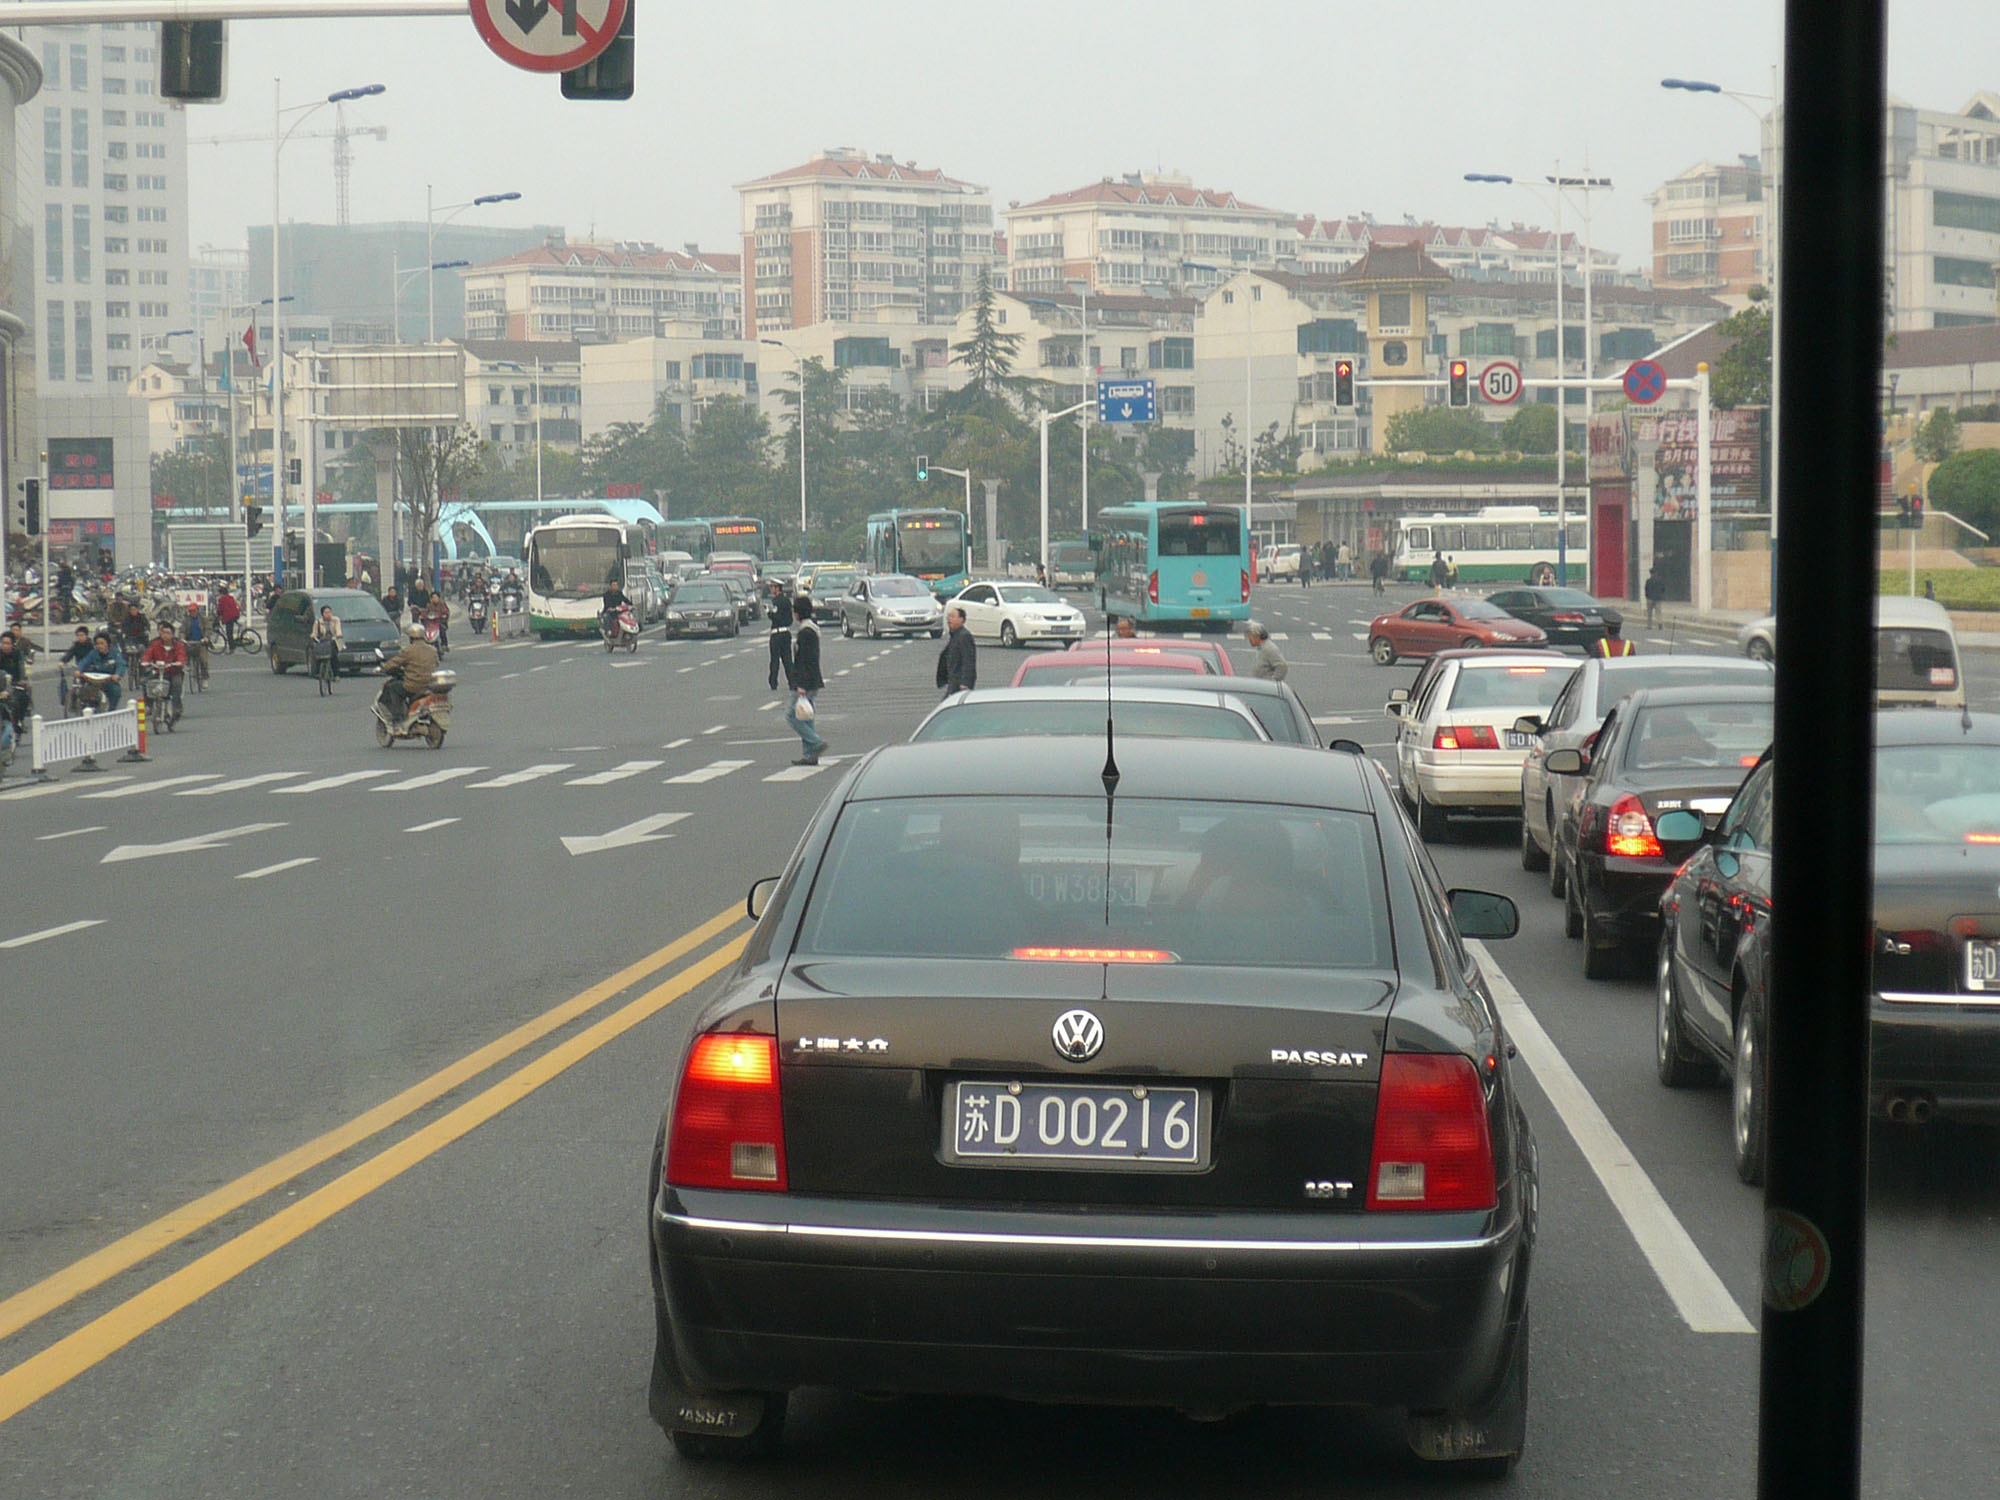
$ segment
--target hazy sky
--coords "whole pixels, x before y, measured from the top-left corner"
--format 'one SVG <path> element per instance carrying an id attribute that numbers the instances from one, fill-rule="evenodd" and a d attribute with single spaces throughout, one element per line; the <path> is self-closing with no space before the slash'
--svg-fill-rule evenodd
<path id="1" fill-rule="evenodd" d="M 1022 0 L 976 6 L 906 0 L 688 5 L 638 0 L 638 95 L 628 104 L 567 103 L 553 77 L 524 74 L 488 53 L 467 18 L 232 23 L 228 101 L 190 110 L 190 138 L 270 130 L 274 77 L 288 105 L 368 81 L 388 85 L 386 95 L 347 107 L 351 123 L 387 125 L 390 138 L 354 142 L 354 220 L 422 218 L 427 181 L 444 204 L 511 188 L 523 202 L 474 212 L 498 223 L 565 223 L 570 233 L 737 249 L 737 183 L 805 160 L 822 147 L 852 144 L 989 186 L 997 209 L 1136 168 L 1166 167 L 1263 205 L 1326 216 L 1366 212 L 1460 223 L 1550 222 L 1549 209 L 1524 190 L 1463 183 L 1465 171 L 1529 173 L 1589 166 L 1617 189 L 1596 198 L 1595 240 L 1634 264 L 1648 253 L 1648 191 L 1689 164 L 1756 150 L 1756 122 L 1732 101 L 1660 90 L 1661 75 L 1705 78 L 1744 91 L 1769 91 L 1782 17 L 1773 0 L 1683 0 L 1670 5 L 1501 0 L 1274 0 L 1233 6 L 1170 0 L 1101 5 Z M 1908 0 L 1894 7 L 1890 89 L 1923 107 L 1956 108 L 1980 88 L 2000 89 L 2000 34 L 1990 0 Z M 269 144 L 191 145 L 192 244 L 243 245 L 246 222 L 272 216 Z M 285 150 L 285 218 L 332 222 L 331 142 L 299 138 Z M 303 129 L 332 125 L 329 107 Z"/>

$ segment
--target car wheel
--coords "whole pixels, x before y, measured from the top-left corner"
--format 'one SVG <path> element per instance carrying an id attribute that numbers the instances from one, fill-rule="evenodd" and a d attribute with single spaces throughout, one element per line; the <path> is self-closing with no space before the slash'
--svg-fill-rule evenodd
<path id="1" fill-rule="evenodd" d="M 1752 637 L 1745 647 L 1745 653 L 1752 661 L 1769 662 L 1773 660 L 1773 650 L 1770 644 L 1761 637 Z"/>
<path id="2" fill-rule="evenodd" d="M 1385 667 L 1393 665 L 1397 659 L 1397 651 L 1388 637 L 1378 636 L 1370 643 L 1370 653 L 1376 664 Z"/>
<path id="3" fill-rule="evenodd" d="M 274 675 L 281 675 L 288 669 L 289 663 L 282 662 L 279 657 L 275 643 L 269 648 L 268 657 L 271 670 Z"/>
<path id="4" fill-rule="evenodd" d="M 1012 622 L 1003 620 L 999 634 L 999 643 L 1002 647 L 1012 649 L 1019 645 L 1018 635 Z"/>
<path id="5" fill-rule="evenodd" d="M 1583 936 L 1584 918 L 1579 900 L 1575 880 L 1565 876 L 1563 895 L 1565 911 L 1564 934 L 1566 938 L 1575 939 Z"/>
<path id="6" fill-rule="evenodd" d="M 848 639 L 852 639 L 854 634 L 851 621 L 844 613 L 841 623 L 842 637 Z"/>
<path id="7" fill-rule="evenodd" d="M 1535 841 L 1524 813 L 1521 820 L 1520 835 L 1520 861 L 1523 871 L 1540 872 L 1548 868 L 1550 862 L 1548 855 Z"/>
<path id="8" fill-rule="evenodd" d="M 1746 995 L 1738 1009 L 1733 1052 L 1731 1117 L 1734 1161 L 1738 1176 L 1747 1185 L 1760 1185 L 1764 1179 L 1767 1132 L 1768 1086 L 1763 1050 L 1761 1003 Z"/>
<path id="9" fill-rule="evenodd" d="M 1656 963 L 1656 1070 L 1661 1084 L 1671 1088 L 1684 1088 L 1705 1081 L 1710 1073 L 1705 1061 L 1687 1045 L 1683 1030 L 1683 1022 L 1676 997 L 1671 933 L 1663 934 Z"/>
<path id="10" fill-rule="evenodd" d="M 1461 649 L 1479 649 L 1483 647 L 1484 643 L 1479 637 L 1468 636 L 1461 639 L 1459 645 Z"/>
<path id="11" fill-rule="evenodd" d="M 1607 938 L 1602 925 L 1593 914 L 1586 897 L 1579 895 L 1578 904 L 1581 909 L 1581 938 L 1583 946 L 1583 969 L 1585 977 L 1592 980 L 1606 980 L 1618 977 L 1623 967 L 1624 950 L 1616 941 Z"/>
<path id="12" fill-rule="evenodd" d="M 1565 896 L 1567 885 L 1567 873 L 1559 852 L 1557 827 L 1551 808 L 1548 826 L 1550 841 L 1548 872 L 1548 883 L 1551 896 L 1559 899 Z"/>
<path id="13" fill-rule="evenodd" d="M 879 621 L 871 614 L 868 625 L 868 635 L 871 640 L 878 640 L 882 637 Z"/>
<path id="14" fill-rule="evenodd" d="M 1441 843 L 1449 839 L 1449 828 L 1447 818 L 1443 809 L 1425 799 L 1419 787 L 1414 793 L 1419 835 L 1427 843 Z"/>

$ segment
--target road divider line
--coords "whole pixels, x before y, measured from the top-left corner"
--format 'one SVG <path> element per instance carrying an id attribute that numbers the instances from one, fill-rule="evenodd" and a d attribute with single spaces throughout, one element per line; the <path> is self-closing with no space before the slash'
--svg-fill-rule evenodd
<path id="1" fill-rule="evenodd" d="M 277 1212 L 0 1375 L 0 1424 L 244 1272 L 492 1119 L 680 998 L 736 960 L 749 939 L 744 933 L 641 996 L 327 1184 Z"/>
<path id="2" fill-rule="evenodd" d="M 234 878 L 238 880 L 250 880 L 262 878 L 313 863 L 318 862 L 318 857 L 314 856 L 298 857 L 271 865 L 239 873 Z"/>
<path id="3" fill-rule="evenodd" d="M 37 841 L 54 841 L 99 831 L 106 831 L 109 825 L 91 825 L 86 827 L 37 836 Z"/>
<path id="4" fill-rule="evenodd" d="M 435 830 L 462 820 L 458 817 L 454 816 L 435 819 L 406 829 L 404 833 L 418 833 Z"/>
<path id="5" fill-rule="evenodd" d="M 105 919 L 83 919 L 0 942 L 0 950 L 18 949 L 43 941 L 103 924 Z"/>
<path id="6" fill-rule="evenodd" d="M 1480 962 L 1511 1038 L 1603 1187 L 1684 1322 L 1696 1333 L 1752 1333 L 1756 1330 L 1518 991 L 1481 942 L 1467 941 Z"/>
<path id="7" fill-rule="evenodd" d="M 165 789 L 169 787 L 220 780 L 223 773 L 191 773 L 147 782 L 114 790 L 85 793 L 79 800 L 117 799 Z"/>
<path id="8" fill-rule="evenodd" d="M 68 791 L 76 791 L 81 786 L 103 786 L 113 782 L 132 780 L 129 775 L 117 774 L 98 778 L 93 778 L 80 783 L 75 781 L 57 781 L 29 786 L 0 793 L 0 802 L 27 800 Z"/>
<path id="9" fill-rule="evenodd" d="M 341 1154 L 405 1118 L 710 941 L 744 918 L 741 904 L 734 904 L 676 939 L 352 1119 L 127 1234 L 0 1302 L 0 1341 L 7 1338 L 53 1310 L 139 1264 L 161 1250 L 202 1229 L 305 1172 Z M 12 947 L 101 922 L 94 919 L 0 945 Z"/>

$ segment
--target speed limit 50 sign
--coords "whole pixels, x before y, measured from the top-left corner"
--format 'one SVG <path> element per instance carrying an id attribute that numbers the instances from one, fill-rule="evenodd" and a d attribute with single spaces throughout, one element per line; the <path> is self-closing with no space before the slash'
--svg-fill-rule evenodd
<path id="1" fill-rule="evenodd" d="M 1520 398 L 1523 389 L 1521 368 L 1511 361 L 1499 360 L 1488 365 L 1480 372 L 1479 385 L 1483 400 L 1489 404 L 1502 405 L 1512 404 Z"/>

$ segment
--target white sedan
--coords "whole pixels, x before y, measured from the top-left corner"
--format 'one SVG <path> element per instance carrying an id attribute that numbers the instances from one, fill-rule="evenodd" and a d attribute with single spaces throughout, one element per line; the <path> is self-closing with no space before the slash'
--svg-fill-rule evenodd
<path id="1" fill-rule="evenodd" d="M 1395 780 L 1427 843 L 1447 837 L 1446 812 L 1518 816 L 1521 805 L 1521 768 L 1536 739 L 1514 725 L 1521 716 L 1543 716 L 1576 669 L 1575 659 L 1543 651 L 1505 652 L 1488 648 L 1441 655 L 1439 669 L 1420 674 L 1413 698 L 1398 692 L 1385 707 L 1397 730 Z"/>
<path id="2" fill-rule="evenodd" d="M 1003 646 L 1012 647 L 1034 641 L 1074 642 L 1082 638 L 1085 626 L 1084 615 L 1054 592 L 1031 582 L 996 581 L 971 583 L 945 606 L 964 610 L 967 628 L 975 639 L 993 639 Z"/>

